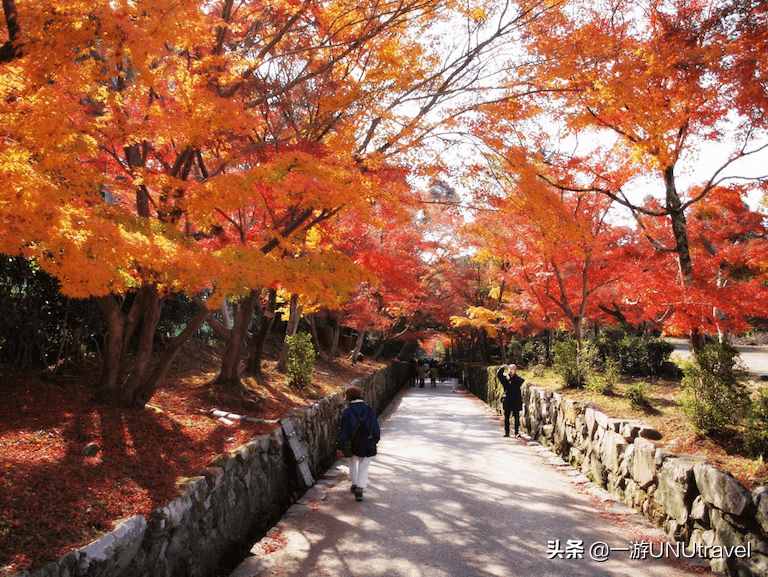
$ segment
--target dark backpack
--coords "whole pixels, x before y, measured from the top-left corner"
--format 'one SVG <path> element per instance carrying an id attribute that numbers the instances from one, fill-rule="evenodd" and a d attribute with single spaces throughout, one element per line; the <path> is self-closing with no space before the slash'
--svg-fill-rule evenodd
<path id="1" fill-rule="evenodd" d="M 368 429 L 366 418 L 359 418 L 354 415 L 354 413 L 350 413 L 356 421 L 351 434 L 345 443 L 342 443 L 341 450 L 345 457 L 352 457 L 354 449 L 359 443 L 360 439 L 365 438 L 370 440 L 372 436 Z"/>

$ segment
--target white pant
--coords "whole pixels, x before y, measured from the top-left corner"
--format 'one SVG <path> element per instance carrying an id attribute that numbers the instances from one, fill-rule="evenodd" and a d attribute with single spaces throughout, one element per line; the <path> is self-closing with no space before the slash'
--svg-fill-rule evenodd
<path id="1" fill-rule="evenodd" d="M 368 476 L 369 466 L 371 461 L 371 457 L 364 457 L 352 456 L 349 463 L 351 482 L 352 484 L 362 489 L 366 488 L 368 481 Z"/>

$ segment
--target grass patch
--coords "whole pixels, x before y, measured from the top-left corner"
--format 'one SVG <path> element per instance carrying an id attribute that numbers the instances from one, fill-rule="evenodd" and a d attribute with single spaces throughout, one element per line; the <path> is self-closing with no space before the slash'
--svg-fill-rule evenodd
<path id="1" fill-rule="evenodd" d="M 748 455 L 744 445 L 739 441 L 744 435 L 743 427 L 727 430 L 716 436 L 707 437 L 697 433 L 690 424 L 679 403 L 683 391 L 679 382 L 661 379 L 650 381 L 644 380 L 646 405 L 633 406 L 627 389 L 642 379 L 628 379 L 624 377 L 616 384 L 611 394 L 606 395 L 594 390 L 564 387 L 561 378 L 551 369 L 547 369 L 542 377 L 535 376 L 529 371 L 520 371 L 521 376 L 534 385 L 557 392 L 568 398 L 592 405 L 611 417 L 641 420 L 662 433 L 663 439 L 657 444 L 677 453 L 687 453 L 705 456 L 711 462 L 730 472 L 749 488 L 768 483 L 768 465 L 761 459 L 756 459 Z M 750 387 L 755 390 L 758 384 L 751 381 Z"/>

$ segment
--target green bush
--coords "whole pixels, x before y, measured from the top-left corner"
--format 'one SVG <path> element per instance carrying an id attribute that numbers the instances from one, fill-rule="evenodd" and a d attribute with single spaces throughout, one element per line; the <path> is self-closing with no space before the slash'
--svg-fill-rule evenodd
<path id="1" fill-rule="evenodd" d="M 620 367 L 617 361 L 609 358 L 604 362 L 603 371 L 600 373 L 593 373 L 590 377 L 586 387 L 590 391 L 605 395 L 610 395 L 619 381 L 620 375 Z"/>
<path id="2" fill-rule="evenodd" d="M 768 387 L 763 387 L 758 392 L 756 397 L 751 404 L 747 420 L 747 428 L 745 432 L 745 446 L 748 452 L 756 457 L 768 457 Z"/>
<path id="3" fill-rule="evenodd" d="M 517 364 L 524 364 L 522 355 L 523 345 L 522 341 L 512 336 L 506 346 L 506 351 L 509 362 Z"/>
<path id="4" fill-rule="evenodd" d="M 520 360 L 522 364 L 526 366 L 538 364 L 546 364 L 546 347 L 544 343 L 539 340 L 533 339 L 529 339 L 522 345 L 520 353 Z"/>
<path id="5" fill-rule="evenodd" d="M 639 381 L 628 385 L 625 392 L 625 396 L 629 400 L 631 405 L 636 408 L 644 407 L 649 405 L 647 394 L 648 385 L 645 382 Z"/>
<path id="6" fill-rule="evenodd" d="M 725 427 L 737 424 L 745 415 L 749 407 L 749 398 L 744 381 L 744 374 L 737 365 L 738 352 L 727 344 L 714 343 L 706 345 L 696 354 L 694 363 L 688 363 L 683 369 L 683 393 L 680 400 L 683 411 L 698 432 L 706 434 L 716 431 L 720 431 Z"/>
<path id="7" fill-rule="evenodd" d="M 288 350 L 287 355 L 287 372 L 290 386 L 301 388 L 307 385 L 311 382 L 314 370 L 316 355 L 311 337 L 307 332 L 302 332 L 286 338 L 286 342 Z"/>
<path id="8" fill-rule="evenodd" d="M 566 387 L 583 387 L 587 382 L 592 371 L 596 355 L 596 351 L 593 345 L 586 341 L 582 342 L 580 351 L 576 340 L 572 339 L 567 339 L 555 343 L 554 348 L 554 367 L 556 372 L 561 376 Z"/>
<path id="9" fill-rule="evenodd" d="M 610 358 L 605 360 L 603 370 L 603 376 L 606 382 L 608 389 L 611 390 L 618 384 L 621 376 L 621 368 L 619 362 L 612 358 Z"/>
<path id="10" fill-rule="evenodd" d="M 622 373 L 629 375 L 657 375 L 661 373 L 664 364 L 668 359 L 674 348 L 670 343 L 656 337 L 625 335 L 618 341 L 616 354 L 621 366 Z"/>
<path id="11" fill-rule="evenodd" d="M 545 376 L 546 372 L 546 366 L 543 364 L 539 363 L 539 364 L 534 365 L 531 370 L 533 376 L 536 377 L 541 377 Z"/>
<path id="12" fill-rule="evenodd" d="M 595 373 L 590 376 L 586 385 L 586 389 L 592 392 L 606 395 L 612 393 L 612 388 L 603 374 L 599 373 Z"/>
<path id="13" fill-rule="evenodd" d="M 600 359 L 604 362 L 611 358 L 619 361 L 621 373 L 628 375 L 645 376 L 657 376 L 663 373 L 674 346 L 660 338 L 646 335 L 634 335 L 615 328 L 604 329 L 595 341 Z"/>

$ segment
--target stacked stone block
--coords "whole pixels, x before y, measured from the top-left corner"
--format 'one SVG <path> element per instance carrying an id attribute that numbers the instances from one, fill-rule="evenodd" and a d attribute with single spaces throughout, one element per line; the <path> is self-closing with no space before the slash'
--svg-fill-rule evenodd
<path id="1" fill-rule="evenodd" d="M 697 456 L 670 453 L 655 444 L 662 438 L 658 431 L 636 420 L 612 418 L 592 407 L 524 382 L 522 425 L 527 433 L 586 474 L 592 481 L 663 528 L 670 537 L 694 547 L 698 544 L 730 547 L 750 544 L 751 559 L 711 559 L 713 571 L 736 577 L 768 576 L 768 487 L 760 487 L 750 492 L 732 476 Z M 481 366 L 465 367 L 465 387 L 500 411 L 498 395 L 493 392 L 494 384 L 489 384 L 489 369 Z"/>

